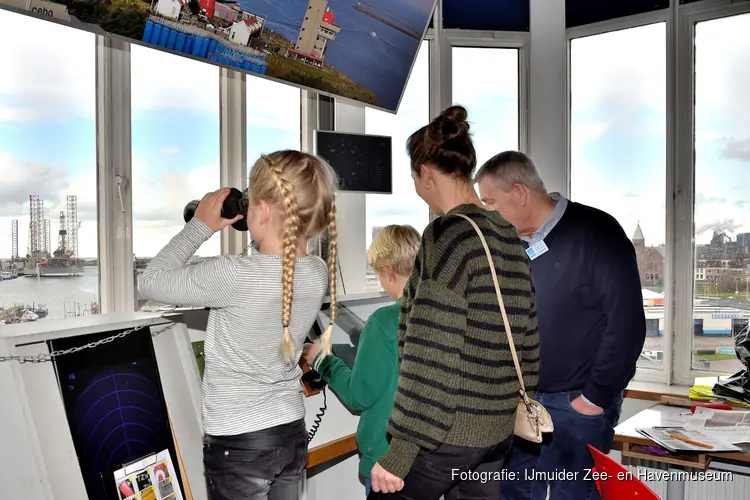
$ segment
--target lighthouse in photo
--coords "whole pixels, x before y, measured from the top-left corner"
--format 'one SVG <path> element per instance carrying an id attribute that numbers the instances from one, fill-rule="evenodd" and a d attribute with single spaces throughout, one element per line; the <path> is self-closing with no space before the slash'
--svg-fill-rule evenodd
<path id="1" fill-rule="evenodd" d="M 308 7 L 301 25 L 298 39 L 293 49 L 288 49 L 287 56 L 292 59 L 307 63 L 317 67 L 323 67 L 325 53 L 328 41 L 334 41 L 341 28 L 335 24 L 335 14 L 328 6 L 328 0 L 309 0 Z"/>

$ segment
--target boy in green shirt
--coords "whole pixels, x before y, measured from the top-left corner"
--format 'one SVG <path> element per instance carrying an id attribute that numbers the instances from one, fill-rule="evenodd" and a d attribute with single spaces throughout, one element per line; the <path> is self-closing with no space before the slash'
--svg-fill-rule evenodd
<path id="1" fill-rule="evenodd" d="M 342 360 L 333 355 L 323 356 L 318 343 L 305 344 L 303 355 L 306 361 L 328 384 L 336 393 L 342 402 L 354 411 L 361 411 L 356 437 L 361 457 L 359 472 L 366 480 L 366 493 L 370 492 L 370 473 L 377 460 L 388 450 L 387 427 L 391 415 L 399 377 L 398 340 L 400 301 L 404 287 L 412 271 L 420 245 L 420 235 L 413 227 L 406 225 L 390 225 L 383 228 L 373 241 L 368 251 L 368 264 L 375 272 L 384 291 L 396 301 L 393 305 L 383 307 L 371 314 L 361 334 L 353 369 L 349 369 Z"/>

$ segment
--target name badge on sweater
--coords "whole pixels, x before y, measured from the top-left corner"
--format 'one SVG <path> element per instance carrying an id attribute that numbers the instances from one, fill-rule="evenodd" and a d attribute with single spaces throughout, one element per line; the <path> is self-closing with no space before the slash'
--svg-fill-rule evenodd
<path id="1" fill-rule="evenodd" d="M 543 240 L 542 240 L 526 249 L 526 253 L 531 260 L 534 260 L 548 251 L 549 249 Z"/>

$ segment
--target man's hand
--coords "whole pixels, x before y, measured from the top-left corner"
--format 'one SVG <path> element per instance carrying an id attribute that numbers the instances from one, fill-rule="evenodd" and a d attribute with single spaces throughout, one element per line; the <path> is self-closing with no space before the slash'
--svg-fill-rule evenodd
<path id="1" fill-rule="evenodd" d="M 579 396 L 572 401 L 571 400 L 571 405 L 575 411 L 581 414 L 591 416 L 595 416 L 600 415 L 603 411 L 603 409 L 584 400 L 581 395 Z"/>
<path id="2" fill-rule="evenodd" d="M 302 356 L 307 365 L 311 367 L 313 366 L 313 362 L 317 355 L 321 350 L 321 345 L 318 341 L 311 343 L 305 343 L 303 346 L 303 352 Z"/>
<path id="3" fill-rule="evenodd" d="M 376 463 L 371 472 L 371 487 L 374 492 L 390 493 L 394 493 L 401 490 L 404 486 L 404 481 L 386 470 L 378 463 Z"/>
<path id="4" fill-rule="evenodd" d="M 230 188 L 224 188 L 217 191 L 206 194 L 200 202 L 194 217 L 199 220 L 205 223 L 213 232 L 217 232 L 226 227 L 243 218 L 243 215 L 238 215 L 233 219 L 225 219 L 221 217 L 221 212 L 224 201 L 230 192 Z"/>

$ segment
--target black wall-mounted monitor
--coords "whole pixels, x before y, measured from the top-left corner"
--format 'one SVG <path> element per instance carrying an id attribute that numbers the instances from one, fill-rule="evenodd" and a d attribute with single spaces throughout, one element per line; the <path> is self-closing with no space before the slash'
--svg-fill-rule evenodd
<path id="1" fill-rule="evenodd" d="M 316 131 L 316 154 L 327 161 L 336 172 L 338 176 L 340 189 L 344 191 L 357 192 L 373 194 L 392 194 L 392 137 L 323 131 Z"/>

